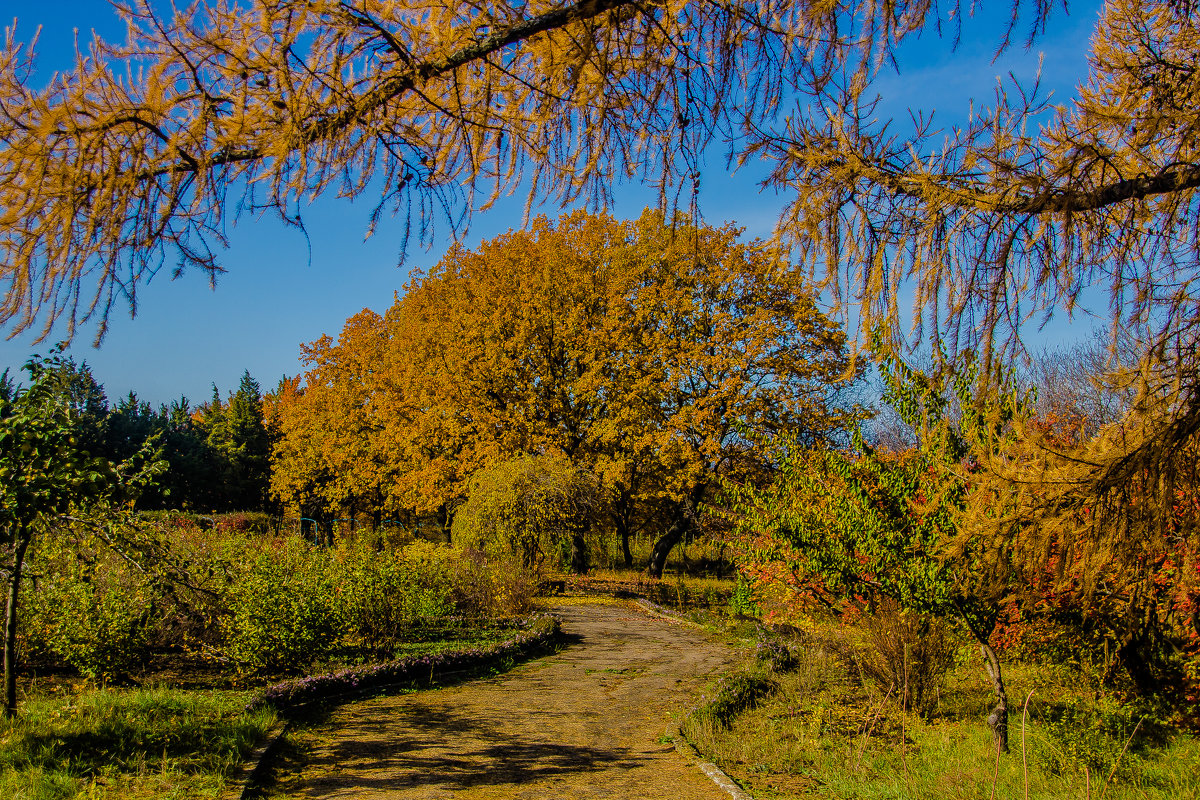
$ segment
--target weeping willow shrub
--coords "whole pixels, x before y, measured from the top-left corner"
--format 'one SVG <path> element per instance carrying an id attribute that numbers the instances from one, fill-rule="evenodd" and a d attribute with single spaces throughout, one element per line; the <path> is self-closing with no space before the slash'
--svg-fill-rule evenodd
<path id="1" fill-rule="evenodd" d="M 468 499 L 455 515 L 451 534 L 456 545 L 474 548 L 492 556 L 516 556 L 525 568 L 540 567 L 549 555 L 569 544 L 574 548 L 580 547 L 599 501 L 599 489 L 593 475 L 574 466 L 565 456 L 555 454 L 520 455 L 476 472 L 471 478 Z"/>

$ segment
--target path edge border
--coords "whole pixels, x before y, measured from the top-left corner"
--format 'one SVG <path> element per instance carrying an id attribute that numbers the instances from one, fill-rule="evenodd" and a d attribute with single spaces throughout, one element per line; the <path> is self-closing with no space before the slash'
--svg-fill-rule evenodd
<path id="1" fill-rule="evenodd" d="M 684 734 L 681 728 L 677 728 L 671 738 L 677 752 L 703 772 L 715 784 L 735 800 L 755 800 L 736 781 L 715 764 L 704 760 L 695 747 Z"/>
<path id="2" fill-rule="evenodd" d="M 645 597 L 637 597 L 634 602 L 643 612 L 667 621 L 701 630 L 705 630 L 704 626 L 683 617 L 679 614 L 669 609 L 657 604 Z"/>
<path id="3" fill-rule="evenodd" d="M 264 766 L 269 758 L 292 727 L 291 721 L 280 719 L 268 731 L 264 741 L 254 748 L 249 755 L 239 766 L 218 796 L 219 800 L 244 800 L 253 788 L 257 786 Z"/>
<path id="4" fill-rule="evenodd" d="M 714 763 L 705 761 L 693 744 L 688 740 L 681 727 L 677 727 L 670 737 L 677 752 L 700 770 L 716 785 L 725 792 L 734 800 L 755 800 L 735 780 Z M 634 603 L 644 612 L 671 622 L 703 630 L 704 626 L 684 618 L 644 597 L 638 597 Z"/>

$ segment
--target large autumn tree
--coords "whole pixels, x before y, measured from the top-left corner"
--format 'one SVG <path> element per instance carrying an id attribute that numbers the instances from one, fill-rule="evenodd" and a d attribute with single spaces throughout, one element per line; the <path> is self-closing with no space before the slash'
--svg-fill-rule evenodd
<path id="1" fill-rule="evenodd" d="M 838 404 L 838 381 L 849 371 L 844 335 L 821 313 L 805 284 L 762 242 L 741 242 L 736 229 L 699 226 L 649 210 L 633 223 L 578 212 L 555 222 L 539 217 L 528 231 L 512 232 L 473 249 L 454 248 L 426 275 L 419 276 L 383 317 L 365 311 L 349 321 L 337 343 L 325 337 L 304 350 L 311 368 L 304 385 L 273 401 L 271 412 L 282 437 L 276 449 L 274 488 L 286 500 L 310 498 L 439 513 L 444 519 L 465 494 L 472 473 L 518 454 L 559 453 L 595 474 L 607 493 L 613 528 L 626 544 L 633 527 L 649 522 L 661 533 L 648 569 L 660 574 L 668 551 L 693 529 L 699 504 L 720 474 L 746 474 L 760 467 L 746 437 L 755 431 L 794 430 L 813 440 L 834 434 L 852 412 Z"/>

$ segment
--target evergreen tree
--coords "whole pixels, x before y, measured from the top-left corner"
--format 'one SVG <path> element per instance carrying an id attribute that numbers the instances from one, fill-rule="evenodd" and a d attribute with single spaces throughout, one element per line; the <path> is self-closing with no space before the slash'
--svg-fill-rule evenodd
<path id="1" fill-rule="evenodd" d="M 237 392 L 232 395 L 226 408 L 225 419 L 231 468 L 230 500 L 237 509 L 261 509 L 265 506 L 268 491 L 270 443 L 263 416 L 263 403 L 260 387 L 247 370 L 243 374 Z"/>
<path id="2" fill-rule="evenodd" d="M 269 463 L 270 443 L 263 417 L 262 397 L 259 384 L 245 371 L 236 392 L 223 401 L 215 384 L 210 402 L 202 405 L 195 416 L 199 430 L 207 447 L 215 479 L 212 506 L 214 510 L 258 510 L 265 507 L 269 477 Z"/>

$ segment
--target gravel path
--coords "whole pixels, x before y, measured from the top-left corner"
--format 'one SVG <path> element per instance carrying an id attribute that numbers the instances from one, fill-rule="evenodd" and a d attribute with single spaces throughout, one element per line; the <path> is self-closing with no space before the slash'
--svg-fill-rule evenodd
<path id="1" fill-rule="evenodd" d="M 565 633 L 574 640 L 561 653 L 525 664 L 498 677 L 433 691 L 372 699 L 340 707 L 319 729 L 309 734 L 302 774 L 285 777 L 278 788 L 295 798 L 351 798 L 367 800 L 453 797 L 463 800 L 482 798 L 619 798 L 623 800 L 727 800 L 727 796 L 662 738 L 673 729 L 670 712 L 696 695 L 706 676 L 729 665 L 730 649 L 693 629 L 651 617 L 624 605 L 581 604 L 558 606 Z"/>

